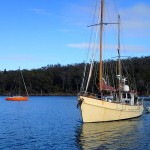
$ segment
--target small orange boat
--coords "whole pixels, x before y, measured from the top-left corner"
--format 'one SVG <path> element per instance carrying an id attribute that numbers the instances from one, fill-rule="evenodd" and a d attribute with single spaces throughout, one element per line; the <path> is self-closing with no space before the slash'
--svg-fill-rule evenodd
<path id="1" fill-rule="evenodd" d="M 28 100 L 28 96 L 12 96 L 10 97 L 6 97 L 6 100 L 13 101 L 27 101 Z"/>
<path id="2" fill-rule="evenodd" d="M 11 101 L 27 101 L 28 99 L 28 93 L 25 83 L 22 72 L 21 71 L 19 67 L 19 83 L 18 88 L 17 92 L 18 90 L 17 94 L 18 92 L 17 96 L 16 93 L 15 96 L 11 96 L 13 95 L 15 94 L 11 94 L 13 92 L 10 92 L 10 97 L 9 95 L 8 97 L 7 95 L 6 100 Z M 22 94 L 26 96 L 21 96 L 20 90 L 21 92 L 20 81 L 20 77 L 21 79 L 22 77 L 24 87 L 26 91 L 26 94 Z M 21 73 L 21 77 L 20 76 Z M 14 88 L 15 90 L 15 87 Z"/>

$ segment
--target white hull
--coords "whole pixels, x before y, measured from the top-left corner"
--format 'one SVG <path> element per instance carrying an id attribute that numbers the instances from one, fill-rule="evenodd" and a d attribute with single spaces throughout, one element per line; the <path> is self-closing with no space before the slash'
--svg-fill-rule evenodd
<path id="1" fill-rule="evenodd" d="M 81 96 L 78 98 L 81 100 L 83 100 L 81 106 L 81 110 L 82 118 L 83 122 L 97 122 L 114 121 L 119 120 L 128 119 L 136 117 L 141 116 L 141 115 L 143 111 L 143 105 L 129 105 L 117 103 L 109 102 L 102 100 L 100 100 L 92 98 Z"/>
<path id="2" fill-rule="evenodd" d="M 147 112 L 149 112 L 150 114 L 150 107 L 146 107 Z"/>

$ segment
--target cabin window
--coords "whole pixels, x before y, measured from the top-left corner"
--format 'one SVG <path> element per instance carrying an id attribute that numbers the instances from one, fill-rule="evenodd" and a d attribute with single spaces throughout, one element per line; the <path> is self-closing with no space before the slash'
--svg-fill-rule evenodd
<path id="1" fill-rule="evenodd" d="M 129 94 L 127 94 L 127 98 L 130 99 L 131 99 L 131 95 Z"/>
<path id="2" fill-rule="evenodd" d="M 129 104 L 129 101 L 127 100 L 124 102 L 127 104 Z"/>
<path id="3" fill-rule="evenodd" d="M 123 93 L 122 96 L 122 98 L 126 98 L 126 93 Z"/>

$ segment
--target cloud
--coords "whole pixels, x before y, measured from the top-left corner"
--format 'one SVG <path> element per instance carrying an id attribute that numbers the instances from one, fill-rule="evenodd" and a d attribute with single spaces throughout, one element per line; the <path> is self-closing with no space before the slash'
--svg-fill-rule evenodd
<path id="1" fill-rule="evenodd" d="M 149 16 L 150 12 L 150 5 L 142 4 L 137 4 L 132 7 L 124 9 L 121 10 L 122 24 L 122 25 L 125 29 L 126 30 L 128 35 L 137 36 L 143 36 L 141 37 L 149 36 L 150 34 L 150 14 Z"/>
<path id="2" fill-rule="evenodd" d="M 41 15 L 52 16 L 53 14 L 49 12 L 44 9 L 31 9 L 29 10 L 37 14 Z"/>
<path id="3" fill-rule="evenodd" d="M 93 9 L 91 9 L 91 5 L 90 7 L 88 2 L 83 2 L 85 3 L 80 2 L 79 4 L 71 3 L 71 2 L 67 4 L 64 7 L 62 12 L 66 15 L 63 16 L 63 21 L 69 25 L 74 26 L 86 27 L 89 23 L 87 22 L 89 22 L 89 18 L 91 17 L 90 15 L 94 13 L 90 11 Z M 66 12 L 67 9 L 67 14 Z"/>
<path id="4" fill-rule="evenodd" d="M 32 60 L 32 57 L 23 55 L 16 55 L 12 56 L 11 54 L 11 56 L 7 55 L 8 56 L 1 56 L 0 58 L 1 60 L 5 60 L 18 61 L 28 61 Z"/>
<path id="5" fill-rule="evenodd" d="M 144 53 L 149 52 L 149 49 L 145 47 L 141 46 L 133 45 L 123 45 L 122 47 L 121 45 L 121 50 L 124 51 L 128 51 L 129 53 L 133 52 L 137 52 Z M 73 44 L 72 42 L 71 44 L 67 44 L 66 46 L 71 48 L 82 49 L 88 48 L 89 44 L 87 43 L 75 43 Z M 110 51 L 110 49 L 118 50 L 117 49 L 118 45 L 108 44 L 104 46 L 104 47 L 106 51 Z M 99 44 L 96 44 L 96 48 L 99 49 Z M 94 43 L 91 43 L 91 47 L 95 46 L 94 45 Z"/>
<path id="6" fill-rule="evenodd" d="M 75 43 L 73 44 L 72 42 L 71 44 L 67 44 L 66 46 L 71 48 L 82 49 L 86 49 L 90 46 L 91 49 L 95 47 L 97 50 L 99 48 L 99 44 L 95 43 L 97 44 L 92 43 L 91 42 L 89 46 L 89 43 Z"/>
<path id="7" fill-rule="evenodd" d="M 150 5 L 145 3 L 144 2 L 140 3 L 135 2 L 134 5 L 133 5 L 126 7 L 121 6 L 119 10 L 119 12 L 121 16 L 121 32 L 127 37 L 136 37 L 134 38 L 141 37 L 139 38 L 147 37 L 145 38 L 149 37 L 150 33 L 150 9 Z M 94 13 L 90 10 L 96 6 L 92 5 L 94 6 L 91 6 L 87 3 L 86 2 L 84 7 L 81 2 L 81 5 L 69 4 L 63 9 L 67 10 L 69 13 L 68 12 L 67 16 L 64 16 L 63 21 L 67 23 L 66 24 L 72 26 L 70 27 L 77 26 L 83 29 L 84 28 L 85 29 L 87 25 L 89 25 L 93 23 L 91 22 L 97 23 L 97 20 L 94 20 L 93 22 L 92 18 Z M 111 4 L 107 2 L 107 5 L 105 11 L 106 11 L 105 14 L 106 22 L 112 22 L 117 21 L 117 13 L 114 9 Z M 121 4 L 122 6 L 125 1 L 124 1 Z M 98 14 L 98 12 L 95 13 Z"/>
<path id="8" fill-rule="evenodd" d="M 131 54 L 131 52 L 142 53 L 148 53 L 149 51 L 149 49 L 142 46 L 132 45 L 126 45 L 122 47 L 123 51 L 125 48 L 125 50 L 130 52 Z"/>
<path id="9" fill-rule="evenodd" d="M 67 33 L 72 32 L 77 30 L 70 29 L 64 28 L 59 30 L 61 32 Z"/>
<path id="10" fill-rule="evenodd" d="M 72 44 L 68 44 L 65 46 L 72 48 L 80 48 L 78 49 L 87 48 L 88 47 L 88 43 L 76 43 L 74 44 L 70 43 Z"/>
<path id="11" fill-rule="evenodd" d="M 72 48 L 76 48 L 80 49 L 87 48 L 89 47 L 89 43 L 75 43 L 73 44 L 72 42 L 71 44 L 67 44 L 66 46 Z M 107 44 L 108 45 L 104 45 L 103 48 L 106 49 L 117 49 L 117 45 Z M 90 45 L 91 49 L 95 46 L 96 49 L 99 49 L 100 46 L 99 43 L 93 44 L 95 43 L 91 43 Z"/>

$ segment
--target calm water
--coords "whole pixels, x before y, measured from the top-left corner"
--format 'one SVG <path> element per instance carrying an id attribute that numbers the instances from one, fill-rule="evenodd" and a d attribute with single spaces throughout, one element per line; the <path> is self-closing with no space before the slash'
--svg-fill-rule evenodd
<path id="1" fill-rule="evenodd" d="M 111 150 L 114 149 L 120 150 L 125 149 L 129 150 L 136 149 L 146 150 L 150 149 L 150 113 L 143 112 L 143 116 L 139 118 L 124 121 L 103 123 L 94 123 L 82 124 L 79 110 L 76 108 L 77 102 L 77 98 L 75 97 L 44 96 L 39 96 L 37 97 L 30 97 L 29 101 L 25 102 L 17 102 L 5 101 L 5 97 L 0 97 L 0 150 L 59 150 L 98 149 L 102 150 L 109 149 Z M 145 101 L 144 106 L 150 106 L 150 101 Z"/>

